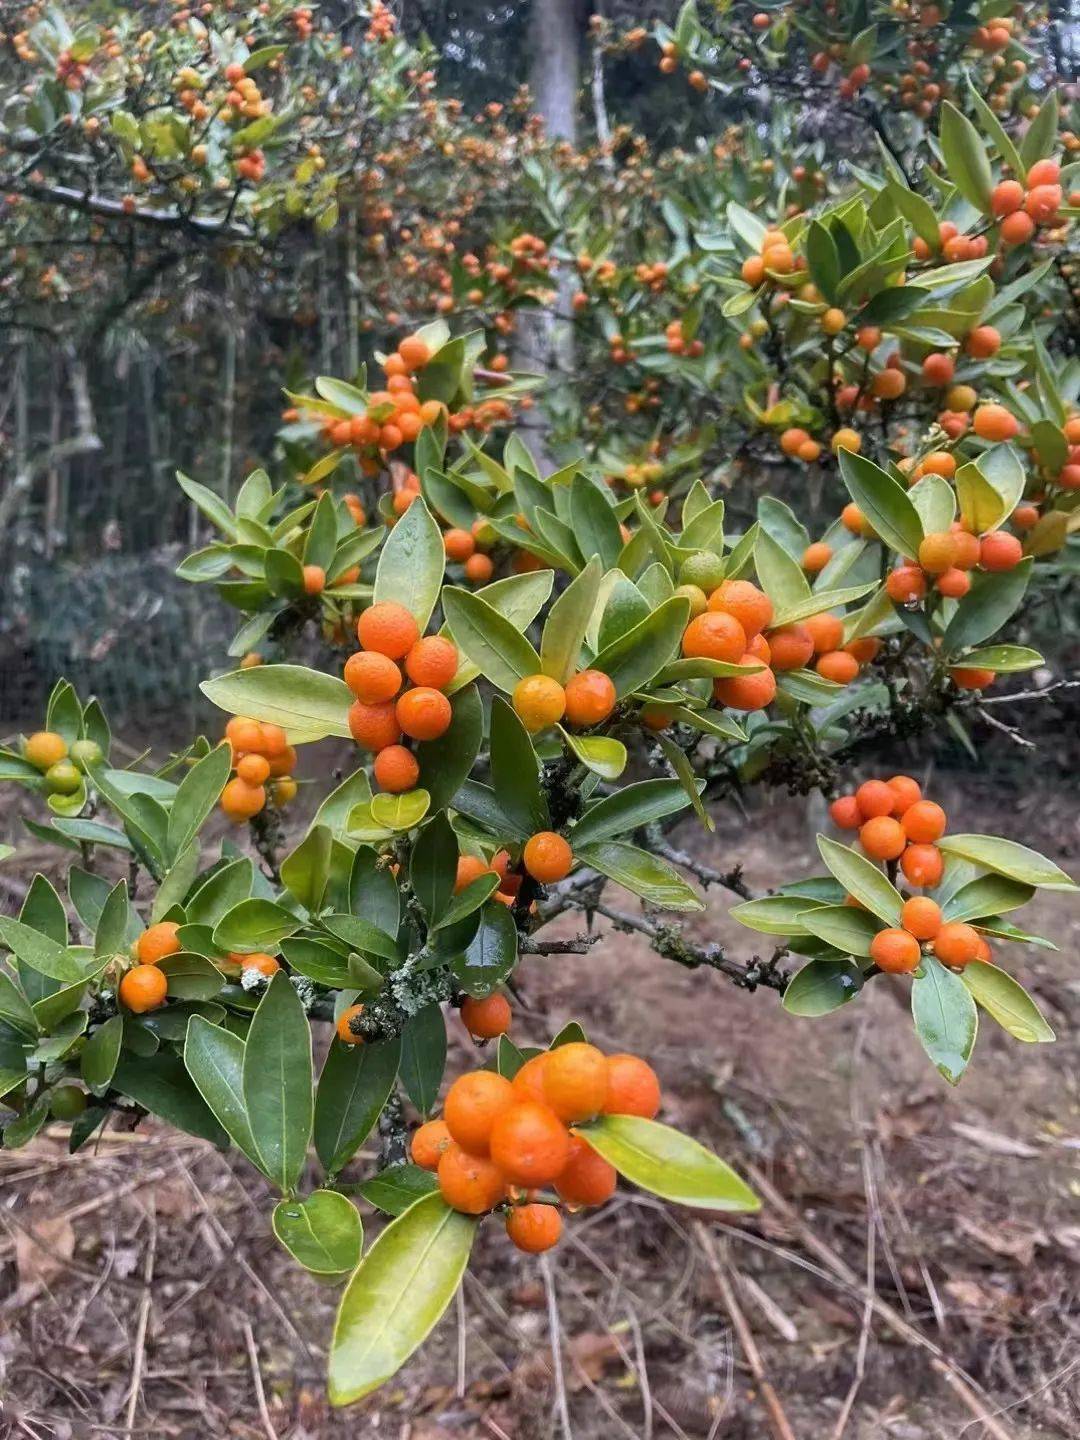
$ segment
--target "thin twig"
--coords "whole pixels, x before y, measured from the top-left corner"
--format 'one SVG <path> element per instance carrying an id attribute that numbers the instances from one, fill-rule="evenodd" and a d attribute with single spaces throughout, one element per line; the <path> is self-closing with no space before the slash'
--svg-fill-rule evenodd
<path id="1" fill-rule="evenodd" d="M 540 1258 L 540 1266 L 546 1295 L 550 1345 L 552 1357 L 552 1370 L 556 1394 L 556 1408 L 564 1440 L 573 1440 L 563 1368 L 561 1332 L 557 1298 L 549 1255 L 543 1254 Z"/>
<path id="2" fill-rule="evenodd" d="M 246 1318 L 242 1325 L 245 1342 L 249 1358 L 259 1414 L 268 1440 L 279 1440 L 268 1410 L 254 1333 L 250 1323 Z"/>
<path id="3" fill-rule="evenodd" d="M 149 1214 L 150 1236 L 143 1273 L 143 1293 L 140 1300 L 135 1340 L 135 1353 L 125 1418 L 125 1435 L 131 1436 L 134 1429 L 136 1411 L 140 1395 L 148 1324 L 152 1299 L 152 1287 L 157 1241 L 157 1226 L 152 1200 Z"/>

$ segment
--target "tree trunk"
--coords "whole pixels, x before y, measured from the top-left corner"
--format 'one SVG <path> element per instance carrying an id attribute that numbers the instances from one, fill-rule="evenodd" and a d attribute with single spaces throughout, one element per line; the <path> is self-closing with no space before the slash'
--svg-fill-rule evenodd
<path id="1" fill-rule="evenodd" d="M 581 38 L 578 0 L 532 0 L 529 27 L 529 83 L 535 112 L 544 118 L 548 139 L 576 142 Z M 521 311 L 519 338 L 514 354 L 514 368 L 548 376 L 548 389 L 553 397 L 562 377 L 572 375 L 574 360 L 571 299 L 575 283 L 572 273 L 566 269 L 559 275 L 553 312 Z M 547 422 L 540 407 L 522 415 L 528 442 L 542 468 L 555 468 L 547 446 Z"/>

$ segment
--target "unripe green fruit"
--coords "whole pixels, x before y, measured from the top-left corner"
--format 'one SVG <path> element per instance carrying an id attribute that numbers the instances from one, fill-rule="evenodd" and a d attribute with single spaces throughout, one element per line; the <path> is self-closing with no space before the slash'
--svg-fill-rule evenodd
<path id="1" fill-rule="evenodd" d="M 101 746 L 96 741 L 89 739 L 82 739 L 73 743 L 70 750 L 70 758 L 80 770 L 85 770 L 91 766 L 99 763 L 103 760 L 104 756 Z"/>
<path id="2" fill-rule="evenodd" d="M 65 1084 L 54 1087 L 50 1092 L 49 1097 L 51 1114 L 55 1119 L 63 1121 L 72 1121 L 82 1114 L 87 1105 L 86 1093 L 76 1085 Z"/>
<path id="3" fill-rule="evenodd" d="M 75 793 L 79 788 L 82 782 L 79 770 L 71 760 L 61 760 L 52 765 L 45 773 L 45 781 L 51 793 L 63 795 L 70 795 Z"/>
<path id="4" fill-rule="evenodd" d="M 703 551 L 687 558 L 680 567 L 679 578 L 681 585 L 691 585 L 699 587 L 707 594 L 718 587 L 724 579 L 724 562 L 720 557 L 710 552 Z"/>
<path id="5" fill-rule="evenodd" d="M 695 618 L 706 611 L 708 603 L 705 591 L 699 586 L 695 584 L 683 584 L 675 589 L 674 594 L 688 599 L 690 603 L 690 619 Z"/>

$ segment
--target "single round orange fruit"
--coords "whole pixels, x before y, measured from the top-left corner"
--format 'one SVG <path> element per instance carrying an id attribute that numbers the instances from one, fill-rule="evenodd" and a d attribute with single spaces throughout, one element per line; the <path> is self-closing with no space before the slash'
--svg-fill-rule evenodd
<path id="1" fill-rule="evenodd" d="M 539 882 L 545 884 L 555 883 L 568 875 L 573 864 L 573 855 L 570 845 L 563 837 L 552 831 L 542 831 L 530 837 L 524 846 L 523 859 L 526 871 Z"/>
<path id="2" fill-rule="evenodd" d="M 498 1117 L 515 1102 L 510 1080 L 491 1071 L 479 1070 L 459 1077 L 449 1088 L 444 1106 L 444 1117 L 453 1139 L 471 1154 L 487 1155 L 492 1128 Z"/>
<path id="3" fill-rule="evenodd" d="M 410 1148 L 412 1162 L 421 1168 L 430 1172 L 436 1172 L 442 1155 L 453 1141 L 444 1119 L 436 1119 L 421 1125 L 413 1134 Z"/>
<path id="4" fill-rule="evenodd" d="M 144 964 L 154 964 L 167 956 L 179 952 L 182 948 L 178 935 L 179 923 L 171 921 L 162 921 L 148 927 L 138 938 L 136 945 L 136 952 L 139 961 Z"/>
<path id="5" fill-rule="evenodd" d="M 457 672 L 459 660 L 457 648 L 449 639 L 438 635 L 422 637 L 410 650 L 405 661 L 406 673 L 414 685 L 443 690 L 450 684 Z"/>
<path id="6" fill-rule="evenodd" d="M 514 1246 L 525 1253 L 538 1254 L 550 1249 L 558 1242 L 562 1231 L 562 1218 L 556 1206 L 550 1204 L 536 1203 L 528 1203 L 511 1207 L 507 1216 L 506 1223 L 507 1234 Z"/>
<path id="7" fill-rule="evenodd" d="M 165 974 L 154 964 L 139 964 L 127 972 L 121 980 L 119 988 L 119 999 L 124 1006 L 134 1013 L 143 1013 L 159 1008 L 166 1000 L 168 984 Z"/>
<path id="8" fill-rule="evenodd" d="M 604 1107 L 605 1113 L 633 1115 L 652 1120 L 659 1111 L 661 1101 L 660 1083 L 654 1070 L 643 1060 L 631 1054 L 615 1054 L 607 1058 L 608 1089 Z"/>
<path id="9" fill-rule="evenodd" d="M 453 713 L 448 699 L 441 691 L 429 686 L 415 686 L 404 693 L 396 703 L 396 720 L 402 731 L 411 738 L 421 741 L 431 741 L 443 735 L 449 727 Z"/>
<path id="10" fill-rule="evenodd" d="M 584 1042 L 572 1042 L 557 1047 L 549 1052 L 544 1072 L 544 1100 L 561 1120 L 572 1123 L 586 1120 L 603 1111 L 608 1093 L 608 1073 L 606 1059 L 599 1049 Z"/>
<path id="11" fill-rule="evenodd" d="M 461 1018 L 471 1036 L 478 1039 L 492 1039 L 508 1032 L 511 1026 L 512 1014 L 510 1004 L 503 995 L 497 993 L 483 998 L 467 997 L 461 1007 Z"/>
<path id="12" fill-rule="evenodd" d="M 489 1145 L 491 1158 L 509 1183 L 530 1188 L 551 1184 L 565 1167 L 569 1158 L 570 1142 L 568 1131 L 549 1106 L 528 1100 L 518 1101 L 515 1096 L 515 1103 L 501 1113 L 492 1126 Z"/>
<path id="13" fill-rule="evenodd" d="M 609 676 L 600 671 L 590 669 L 580 672 L 572 677 L 565 687 L 565 713 L 567 721 L 573 726 L 586 727 L 602 723 L 614 710 L 617 698 L 614 685 Z"/>
<path id="14" fill-rule="evenodd" d="M 571 1135 L 570 1160 L 554 1182 L 555 1190 L 566 1203 L 575 1206 L 595 1206 L 606 1202 L 616 1190 L 617 1173 L 612 1165 L 593 1150 L 580 1136 Z"/>
<path id="15" fill-rule="evenodd" d="M 437 1169 L 439 1188 L 447 1205 L 465 1214 L 478 1215 L 488 1212 L 501 1202 L 505 1196 L 506 1184 L 500 1169 L 489 1159 L 468 1153 L 452 1141 L 441 1153 Z"/>
<path id="16" fill-rule="evenodd" d="M 398 665 L 388 657 L 376 651 L 357 651 L 347 659 L 344 667 L 343 679 L 358 700 L 368 705 L 385 703 L 396 697 L 402 686 L 402 676 Z"/>
<path id="17" fill-rule="evenodd" d="M 364 1007 L 360 1004 L 353 1004 L 342 1011 L 336 1023 L 336 1031 L 337 1037 L 342 1044 L 354 1045 L 364 1043 L 364 1037 L 352 1029 L 352 1022 L 362 1014 Z"/>
<path id="18" fill-rule="evenodd" d="M 521 678 L 515 687 L 512 697 L 513 708 L 529 733 L 537 733 L 557 723 L 565 713 L 566 697 L 564 687 L 551 677 L 541 674 Z"/>
<path id="19" fill-rule="evenodd" d="M 419 628 L 415 618 L 406 607 L 395 601 L 382 601 L 374 604 L 361 613 L 357 626 L 357 632 L 360 645 L 366 650 L 374 651 L 395 660 L 401 660 L 408 654 L 419 638 Z"/>

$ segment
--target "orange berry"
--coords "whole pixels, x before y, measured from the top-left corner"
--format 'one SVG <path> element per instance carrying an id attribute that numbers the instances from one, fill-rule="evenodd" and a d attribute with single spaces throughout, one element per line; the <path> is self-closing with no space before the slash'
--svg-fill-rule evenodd
<path id="1" fill-rule="evenodd" d="M 302 566 L 303 580 L 305 593 L 310 596 L 318 595 L 323 591 L 326 581 L 325 570 L 319 566 L 310 564 Z"/>
<path id="2" fill-rule="evenodd" d="M 528 1100 L 544 1105 L 544 1086 L 543 1077 L 549 1052 L 542 1052 L 526 1061 L 514 1077 L 512 1084 L 516 1101 Z"/>
<path id="3" fill-rule="evenodd" d="M 227 783 L 222 792 L 220 801 L 223 813 L 236 824 L 251 818 L 265 807 L 266 793 L 263 786 L 251 786 L 241 779 L 235 778 Z"/>
<path id="4" fill-rule="evenodd" d="M 251 969 L 268 978 L 281 969 L 280 963 L 275 957 L 265 952 L 239 953 L 231 952 L 229 958 L 239 964 L 243 970 Z"/>
<path id="5" fill-rule="evenodd" d="M 941 852 L 933 844 L 909 844 L 900 857 L 900 867 L 906 879 L 911 885 L 922 888 L 934 888 L 941 880 L 944 862 Z"/>
<path id="6" fill-rule="evenodd" d="M 882 641 L 877 637 L 863 636 L 849 642 L 842 647 L 846 653 L 853 657 L 860 666 L 871 662 L 877 657 L 882 647 Z"/>
<path id="7" fill-rule="evenodd" d="M 952 532 L 938 532 L 926 535 L 920 543 L 918 557 L 919 563 L 923 570 L 930 574 L 942 574 L 953 566 L 955 548 Z"/>
<path id="8" fill-rule="evenodd" d="M 917 968 L 922 958 L 921 948 L 917 939 L 905 930 L 897 928 L 888 928 L 876 933 L 871 942 L 871 957 L 881 970 L 891 973 L 910 973 Z"/>
<path id="9" fill-rule="evenodd" d="M 1000 232 L 1002 240 L 1006 245 L 1017 246 L 1022 245 L 1031 239 L 1035 232 L 1036 225 L 1032 217 L 1024 211 L 1020 210 L 1008 215 L 1003 219 Z"/>
<path id="10" fill-rule="evenodd" d="M 924 574 L 918 566 L 910 565 L 901 565 L 890 572 L 886 580 L 886 590 L 890 598 L 897 604 L 909 604 L 924 598 L 926 591 L 926 583 Z"/>
<path id="11" fill-rule="evenodd" d="M 396 708 L 393 700 L 375 704 L 366 704 L 358 700 L 348 710 L 348 720 L 350 731 L 357 744 L 366 749 L 377 752 L 400 741 L 402 732 L 396 715 Z"/>
<path id="12" fill-rule="evenodd" d="M 397 347 L 398 354 L 411 372 L 423 368 L 428 362 L 431 357 L 431 351 L 429 345 L 420 337 L 415 335 L 404 338 Z"/>
<path id="13" fill-rule="evenodd" d="M 290 751 L 285 731 L 279 726 L 266 722 L 260 723 L 261 741 L 260 752 L 271 760 L 273 774 L 273 762 Z"/>
<path id="14" fill-rule="evenodd" d="M 510 1080 L 489 1070 L 478 1070 L 460 1077 L 450 1086 L 444 1106 L 444 1118 L 453 1139 L 472 1155 L 487 1155 L 493 1126 L 497 1120 L 514 1102 Z"/>
<path id="15" fill-rule="evenodd" d="M 573 1042 L 557 1047 L 549 1053 L 544 1072 L 544 1093 L 546 1103 L 561 1120 L 572 1123 L 584 1121 L 603 1111 L 608 1091 L 607 1063 L 601 1051 L 585 1042 Z"/>
<path id="16" fill-rule="evenodd" d="M 819 574 L 832 558 L 832 547 L 823 542 L 814 542 L 804 550 L 802 558 L 802 568 L 811 574 Z"/>
<path id="17" fill-rule="evenodd" d="M 126 972 L 121 980 L 119 988 L 119 999 L 126 1008 L 135 1013 L 143 1013 L 158 1008 L 166 1001 L 168 983 L 165 974 L 154 964 L 142 963 Z"/>
<path id="18" fill-rule="evenodd" d="M 780 448 L 784 454 L 792 458 L 796 458 L 802 445 L 811 439 L 807 431 L 799 427 L 789 427 L 780 433 L 779 442 Z"/>
<path id="19" fill-rule="evenodd" d="M 894 802 L 891 813 L 898 817 L 902 817 L 910 807 L 922 799 L 921 788 L 918 783 L 911 777 L 903 775 L 898 775 L 893 777 L 886 783 L 893 794 Z"/>
<path id="20" fill-rule="evenodd" d="M 430 1172 L 436 1172 L 443 1152 L 453 1143 L 448 1128 L 444 1120 L 438 1119 L 423 1123 L 412 1136 L 410 1149 L 412 1162 L 421 1168 Z"/>
<path id="21" fill-rule="evenodd" d="M 814 652 L 814 640 L 810 631 L 804 624 L 794 623 L 769 631 L 767 637 L 770 649 L 770 662 L 774 670 L 783 672 L 803 668 L 810 660 Z"/>
<path id="22" fill-rule="evenodd" d="M 937 903 L 928 897 L 912 897 L 905 901 L 901 914 L 901 926 L 919 941 L 933 940 L 942 926 L 942 913 Z"/>
<path id="23" fill-rule="evenodd" d="M 898 859 L 908 843 L 900 822 L 890 816 L 878 816 L 867 821 L 859 830 L 859 841 L 867 855 L 874 860 L 880 861 Z"/>
<path id="24" fill-rule="evenodd" d="M 1029 188 L 1042 185 L 1054 185 L 1060 180 L 1061 168 L 1056 160 L 1048 158 L 1038 161 L 1030 167 L 1026 176 L 1026 182 Z"/>
<path id="25" fill-rule="evenodd" d="M 526 1253 L 537 1254 L 551 1249 L 559 1240 L 562 1230 L 562 1218 L 556 1206 L 542 1203 L 528 1203 L 511 1207 L 507 1215 L 506 1222 L 507 1235 L 516 1248 Z"/>
<path id="26" fill-rule="evenodd" d="M 908 840 L 916 844 L 932 844 L 944 835 L 947 823 L 946 814 L 942 807 L 934 802 L 920 799 L 902 814 L 901 823 Z"/>
<path id="27" fill-rule="evenodd" d="M 406 672 L 415 685 L 444 690 L 450 684 L 457 672 L 459 661 L 458 651 L 453 642 L 443 636 L 434 635 L 420 638 L 410 650 L 405 660 Z"/>
<path id="28" fill-rule="evenodd" d="M 599 724 L 606 720 L 615 708 L 617 697 L 614 685 L 609 676 L 600 671 L 590 669 L 579 672 L 570 679 L 565 688 L 565 717 L 570 724 L 581 728 Z"/>
<path id="29" fill-rule="evenodd" d="M 544 884 L 554 883 L 564 878 L 569 873 L 573 863 L 572 848 L 563 837 L 552 831 L 542 831 L 531 836 L 524 846 L 523 860 L 526 871 L 537 881 Z"/>
<path id="30" fill-rule="evenodd" d="M 994 573 L 1010 570 L 1016 566 L 1023 557 L 1022 544 L 1017 537 L 1002 531 L 994 531 L 982 537 L 980 544 L 979 562 L 983 569 Z"/>
<path id="31" fill-rule="evenodd" d="M 271 776 L 271 765 L 264 755 L 248 754 L 240 758 L 236 764 L 236 775 L 246 783 L 253 786 L 261 785 Z"/>
<path id="32" fill-rule="evenodd" d="M 751 582 L 744 580 L 725 580 L 709 597 L 709 611 L 730 615 L 740 624 L 747 640 L 766 628 L 772 620 L 773 606 L 768 596 Z"/>
<path id="33" fill-rule="evenodd" d="M 292 746 L 286 745 L 284 750 L 270 758 L 269 764 L 271 777 L 276 778 L 291 775 L 298 762 L 298 755 L 296 749 Z"/>
<path id="34" fill-rule="evenodd" d="M 489 555 L 476 553 L 465 562 L 464 571 L 465 577 L 472 583 L 477 585 L 484 584 L 490 580 L 494 571 L 494 564 Z"/>
<path id="35" fill-rule="evenodd" d="M 876 779 L 871 779 L 859 786 L 855 794 L 856 802 L 864 820 L 894 814 L 898 795 L 889 783 Z"/>
<path id="36" fill-rule="evenodd" d="M 954 456 L 947 451 L 935 451 L 924 457 L 920 464 L 921 471 L 925 474 L 935 474 L 944 478 L 952 478 L 956 469 L 956 461 Z"/>
<path id="37" fill-rule="evenodd" d="M 456 894 L 482 875 L 488 873 L 491 868 L 482 860 L 477 857 L 465 854 L 458 857 L 454 890 Z"/>
<path id="38" fill-rule="evenodd" d="M 136 944 L 136 953 L 139 961 L 145 964 L 153 964 L 170 955 L 179 952 L 182 947 L 177 935 L 179 923 L 171 921 L 163 921 L 149 926 L 139 937 Z"/>
<path id="39" fill-rule="evenodd" d="M 820 654 L 824 652 L 839 650 L 843 642 L 843 623 L 840 618 L 826 611 L 809 617 L 802 623 L 812 640 L 815 653 Z"/>
<path id="40" fill-rule="evenodd" d="M 850 502 L 844 506 L 840 517 L 843 525 L 851 533 L 859 535 L 863 534 L 866 524 L 864 516 L 858 506 L 854 502 Z"/>
<path id="41" fill-rule="evenodd" d="M 735 664 L 746 651 L 746 636 L 740 622 L 728 612 L 709 611 L 698 616 L 689 623 L 682 637 L 682 650 L 687 658 L 701 657 Z"/>
<path id="42" fill-rule="evenodd" d="M 976 410 L 973 419 L 973 428 L 976 435 L 983 439 L 996 442 L 1011 440 L 1019 431 L 1019 422 L 1004 406 L 992 403 L 980 405 Z"/>
<path id="43" fill-rule="evenodd" d="M 906 377 L 901 370 L 890 368 L 886 368 L 876 373 L 871 382 L 871 392 L 877 398 L 891 401 L 899 398 L 905 391 L 907 387 Z"/>
<path id="44" fill-rule="evenodd" d="M 470 1035 L 477 1039 L 492 1039 L 508 1032 L 511 1026 L 512 1012 L 509 1003 L 503 995 L 497 993 L 481 999 L 467 997 L 461 1007 L 461 1017 Z"/>
<path id="45" fill-rule="evenodd" d="M 977 359 L 985 359 L 992 358 L 999 350 L 1002 342 L 1000 332 L 992 325 L 982 325 L 972 329 L 965 338 L 964 345 L 965 352 Z"/>
<path id="46" fill-rule="evenodd" d="M 772 654 L 769 642 L 763 634 L 755 635 L 748 643 L 747 653 L 767 666 L 771 663 Z"/>
<path id="47" fill-rule="evenodd" d="M 1023 186 L 1017 180 L 1004 180 L 994 187 L 991 196 L 991 210 L 994 216 L 1002 218 L 1020 210 L 1023 205 L 1025 193 Z"/>
<path id="48" fill-rule="evenodd" d="M 922 372 L 924 380 L 929 384 L 935 387 L 943 387 L 951 383 L 955 372 L 955 363 L 952 357 L 940 352 L 935 352 L 925 357 L 922 363 Z"/>
<path id="49" fill-rule="evenodd" d="M 617 1183 L 617 1172 L 611 1164 L 598 1154 L 579 1136 L 571 1136 L 570 1157 L 566 1166 L 554 1182 L 554 1188 L 562 1200 L 571 1206 L 595 1206 L 605 1203 L 614 1194 Z"/>
<path id="50" fill-rule="evenodd" d="M 996 672 L 990 669 L 971 667 L 955 667 L 950 670 L 950 677 L 957 688 L 967 691 L 987 689 L 996 679 Z"/>
<path id="51" fill-rule="evenodd" d="M 522 678 L 516 685 L 512 697 L 513 708 L 529 732 L 536 733 L 557 723 L 565 712 L 566 698 L 563 686 L 549 676 L 538 674 Z"/>
<path id="52" fill-rule="evenodd" d="M 473 1215 L 485 1214 L 503 1201 L 506 1190 L 506 1182 L 498 1166 L 489 1159 L 468 1153 L 458 1144 L 451 1142 L 443 1151 L 438 1163 L 437 1174 L 440 1191 L 448 1206 L 460 1212 Z"/>
<path id="53" fill-rule="evenodd" d="M 603 1113 L 633 1115 L 652 1120 L 660 1109 L 661 1093 L 659 1081 L 654 1070 L 643 1060 L 631 1054 L 615 1054 L 607 1058 L 607 1092 Z"/>
<path id="54" fill-rule="evenodd" d="M 777 686 L 775 674 L 770 667 L 751 674 L 714 679 L 713 694 L 718 703 L 740 711 L 751 712 L 766 708 L 775 698 Z M 739 657 L 738 664 L 745 665 L 758 663 L 757 657 L 748 652 Z"/>
<path id="55" fill-rule="evenodd" d="M 225 734 L 235 753 L 255 752 L 261 754 L 264 744 L 262 729 L 258 721 L 245 717 L 233 716 L 226 725 Z"/>
<path id="56" fill-rule="evenodd" d="M 390 744 L 376 754 L 373 764 L 373 776 L 382 791 L 392 794 L 407 792 L 416 786 L 419 776 L 419 764 L 412 752 L 401 744 Z"/>
<path id="57" fill-rule="evenodd" d="M 976 958 L 980 948 L 980 935 L 971 925 L 961 922 L 946 922 L 938 931 L 933 942 L 934 953 L 942 963 L 951 966 L 964 966 Z"/>
<path id="58" fill-rule="evenodd" d="M 475 539 L 468 530 L 454 528 L 446 531 L 443 537 L 445 554 L 448 560 L 459 562 L 463 562 L 469 559 L 475 551 L 476 547 Z"/>
<path id="59" fill-rule="evenodd" d="M 492 1128 L 490 1138 L 490 1153 L 492 1159 L 509 1183 L 531 1188 L 551 1184 L 565 1167 L 569 1158 L 570 1137 L 564 1125 L 547 1105 L 525 1100 L 513 1104 L 499 1115 Z"/>
<path id="60" fill-rule="evenodd" d="M 345 682 L 358 700 L 370 705 L 384 703 L 393 699 L 401 689 L 402 677 L 400 669 L 396 663 L 388 657 L 376 651 L 357 651 L 348 658 L 344 667 L 343 676 Z"/>
<path id="61" fill-rule="evenodd" d="M 335 1028 L 337 1037 L 342 1044 L 354 1045 L 364 1043 L 363 1036 L 353 1030 L 351 1022 L 363 1012 L 364 1007 L 360 1004 L 354 1004 L 344 1009 L 338 1018 Z"/>
<path id="62" fill-rule="evenodd" d="M 406 691 L 396 702 L 396 720 L 402 731 L 411 738 L 421 741 L 430 741 L 438 738 L 446 732 L 452 720 L 452 711 L 449 700 L 440 691 L 428 686 L 418 686 Z"/>
<path id="63" fill-rule="evenodd" d="M 981 554 L 981 544 L 979 538 L 970 532 L 960 529 L 955 529 L 951 532 L 954 545 L 954 566 L 963 571 L 971 570 L 979 563 Z"/>
<path id="64" fill-rule="evenodd" d="M 939 593 L 948 598 L 958 599 L 967 594 L 971 587 L 971 579 L 968 573 L 956 567 L 952 567 L 938 576 L 936 583 L 936 587 Z"/>
<path id="65" fill-rule="evenodd" d="M 855 795 L 840 796 L 829 805 L 829 814 L 833 821 L 840 829 L 851 830 L 857 830 L 863 822 L 864 818 Z"/>
<path id="66" fill-rule="evenodd" d="M 845 685 L 855 679 L 859 670 L 859 663 L 854 656 L 844 650 L 833 650 L 820 655 L 815 664 L 815 671 L 824 678 Z"/>
<path id="67" fill-rule="evenodd" d="M 743 263 L 741 267 L 741 276 L 745 283 L 755 288 L 762 283 L 765 276 L 765 262 L 761 256 L 750 256 Z"/>
<path id="68" fill-rule="evenodd" d="M 402 605 L 394 601 L 382 601 L 374 604 L 361 613 L 357 627 L 357 632 L 360 645 L 366 650 L 375 651 L 394 660 L 403 659 L 419 639 L 419 629 L 415 617 Z"/>

